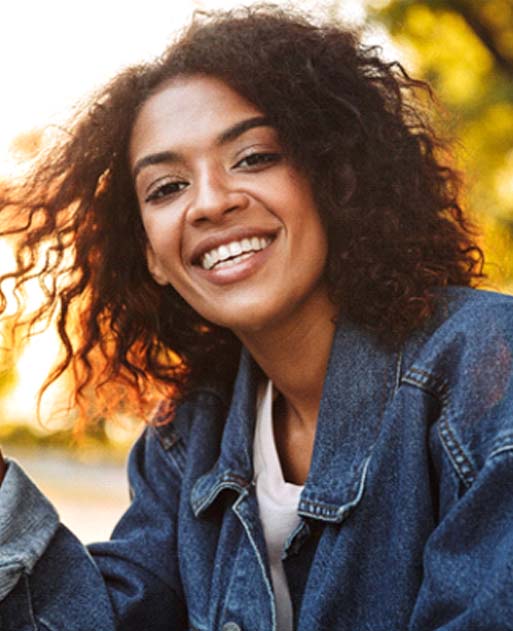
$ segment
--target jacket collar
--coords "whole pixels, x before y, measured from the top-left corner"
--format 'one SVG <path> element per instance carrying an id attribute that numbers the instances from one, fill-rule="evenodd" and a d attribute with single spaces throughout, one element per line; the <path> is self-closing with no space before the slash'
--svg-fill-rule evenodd
<path id="1" fill-rule="evenodd" d="M 311 468 L 300 499 L 299 512 L 303 516 L 330 522 L 340 522 L 359 501 L 363 493 L 366 474 L 387 401 L 393 395 L 398 363 L 396 355 L 383 349 L 371 335 L 345 320 L 339 322 L 332 346 L 320 407 Z M 252 454 L 256 407 L 257 385 L 261 372 L 245 349 L 242 354 L 238 373 L 222 438 L 220 456 L 212 469 L 198 479 L 192 490 L 191 501 L 195 514 L 199 515 L 214 502 L 223 489 L 230 488 L 240 493 L 247 492 L 253 477 Z"/>

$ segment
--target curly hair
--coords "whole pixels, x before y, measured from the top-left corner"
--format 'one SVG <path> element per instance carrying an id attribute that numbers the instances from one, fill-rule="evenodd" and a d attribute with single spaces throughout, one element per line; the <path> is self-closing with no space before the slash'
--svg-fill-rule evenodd
<path id="1" fill-rule="evenodd" d="M 93 98 L 92 105 L 73 119 L 68 134 L 40 159 L 25 182 L 11 185 L 2 195 L 2 233 L 16 236 L 18 270 L 0 277 L 0 288 L 8 278 L 15 278 L 17 288 L 38 275 L 47 300 L 32 318 L 32 324 L 55 311 L 66 356 L 49 376 L 47 384 L 71 367 L 75 376 L 75 397 L 78 403 L 91 386 L 99 390 L 117 381 L 140 402 L 160 387 L 176 402 L 196 385 L 212 380 L 230 382 L 234 377 L 241 345 L 231 332 L 204 320 L 170 287 L 159 286 L 148 273 L 145 255 L 146 240 L 126 156 L 132 127 L 142 105 L 164 82 L 179 76 L 207 75 L 220 79 L 266 114 L 295 163 L 308 175 L 328 239 L 327 279 L 331 298 L 348 318 L 373 331 L 386 343 L 397 344 L 424 323 L 434 309 L 436 289 L 448 285 L 473 285 L 482 275 L 483 254 L 474 241 L 474 233 L 460 206 L 460 179 L 422 106 L 426 93 L 432 99 L 428 85 L 411 78 L 399 63 L 384 62 L 377 47 L 363 46 L 359 33 L 334 23 L 316 24 L 311 19 L 267 5 L 233 11 L 197 14 L 185 32 L 155 61 L 124 70 Z"/>

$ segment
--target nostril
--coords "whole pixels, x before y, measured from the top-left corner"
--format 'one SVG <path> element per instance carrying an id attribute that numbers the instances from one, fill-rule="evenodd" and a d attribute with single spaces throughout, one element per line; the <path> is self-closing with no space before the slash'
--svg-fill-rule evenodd
<path id="1" fill-rule="evenodd" d="M 197 221 L 201 218 L 216 223 L 222 220 L 228 215 L 248 207 L 250 199 L 244 191 L 234 190 L 225 182 L 214 182 L 210 181 L 205 184 L 197 183 L 195 188 L 191 192 L 192 195 L 188 212 L 192 221 Z"/>

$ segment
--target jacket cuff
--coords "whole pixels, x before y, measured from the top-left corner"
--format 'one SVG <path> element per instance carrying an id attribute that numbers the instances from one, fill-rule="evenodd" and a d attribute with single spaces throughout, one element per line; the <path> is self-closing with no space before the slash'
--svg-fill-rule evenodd
<path id="1" fill-rule="evenodd" d="M 54 507 L 39 490 L 17 463 L 12 460 L 7 460 L 8 467 L 3 481 L 0 486 L 0 601 L 14 588 L 22 574 L 31 572 L 38 560 L 43 554 L 59 525 L 59 517 Z"/>

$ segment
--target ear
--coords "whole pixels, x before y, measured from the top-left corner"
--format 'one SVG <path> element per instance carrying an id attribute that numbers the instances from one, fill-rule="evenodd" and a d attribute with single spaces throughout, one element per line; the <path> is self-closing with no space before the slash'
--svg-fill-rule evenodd
<path id="1" fill-rule="evenodd" d="M 148 270 L 155 281 L 156 282 L 161 285 L 168 285 L 169 281 L 167 279 L 166 275 L 162 266 L 150 244 L 147 244 L 146 249 L 146 257 Z"/>

